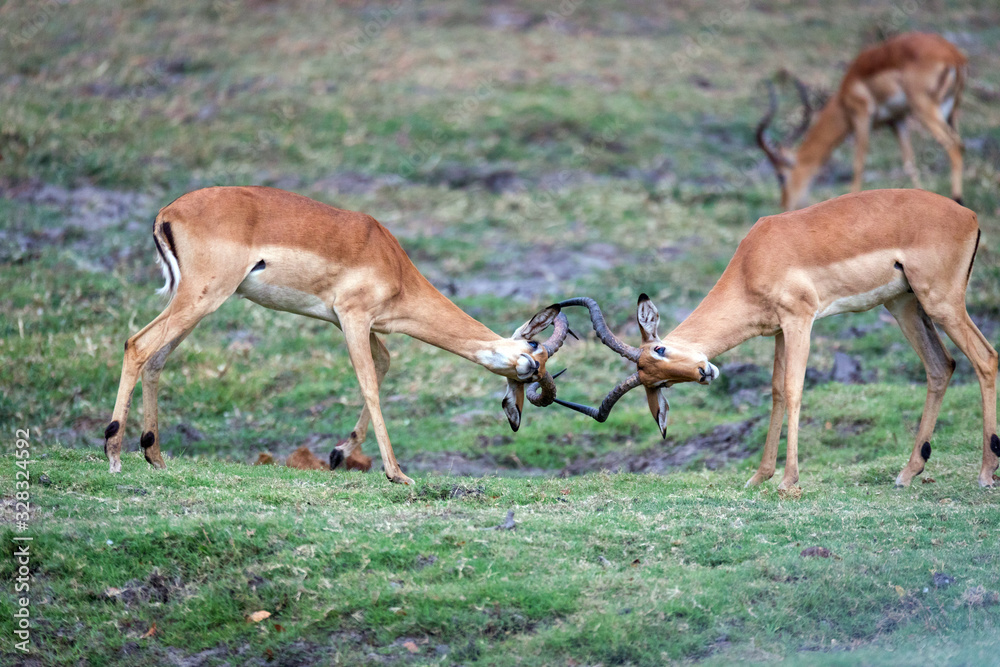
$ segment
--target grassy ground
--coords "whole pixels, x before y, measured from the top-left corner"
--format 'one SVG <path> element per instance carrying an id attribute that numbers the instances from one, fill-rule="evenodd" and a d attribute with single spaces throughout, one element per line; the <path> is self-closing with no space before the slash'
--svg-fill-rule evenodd
<path id="1" fill-rule="evenodd" d="M 667 325 L 679 321 L 707 291 L 755 218 L 777 211 L 777 185 L 752 136 L 763 107 L 759 80 L 784 65 L 818 90 L 831 90 L 852 52 L 886 34 L 915 28 L 943 32 L 969 54 L 972 74 L 960 126 L 966 143 L 965 201 L 979 214 L 984 235 L 968 295 L 969 308 L 995 346 L 1000 334 L 1000 200 L 996 188 L 1000 159 L 1000 11 L 988 1 L 830 7 L 828 3 L 627 3 L 293 2 L 95 3 L 6 3 L 0 15 L 0 412 L 4 542 L 14 534 L 14 429 L 32 429 L 33 664 L 178 664 L 397 661 L 418 664 L 659 664 L 671 660 L 722 665 L 737 659 L 818 664 L 982 663 L 996 659 L 998 622 L 997 497 L 974 486 L 979 457 L 979 392 L 964 356 L 945 402 L 926 475 L 938 480 L 897 493 L 890 483 L 907 457 L 923 401 L 923 367 L 894 325 L 878 312 L 821 321 L 816 327 L 803 415 L 801 500 L 740 488 L 758 460 L 768 413 L 771 340 L 754 340 L 720 357 L 724 377 L 711 387 L 675 387 L 669 439 L 661 442 L 643 401 L 628 397 L 603 426 L 565 412 L 527 407 L 521 432 L 511 435 L 498 409 L 503 382 L 456 357 L 403 337 L 388 338 L 394 360 L 381 396 L 397 456 L 418 488 L 390 488 L 381 475 L 310 473 L 246 466 L 263 450 L 282 457 L 304 442 L 322 455 L 351 429 L 362 404 L 339 330 L 233 299 L 210 318 L 171 356 L 160 387 L 162 439 L 171 469 L 156 474 L 131 453 L 119 478 L 108 475 L 100 448 L 117 387 L 122 342 L 162 309 L 148 227 L 158 208 L 189 189 L 211 184 L 262 183 L 374 214 L 395 233 L 421 270 L 468 312 L 505 335 L 553 300 L 582 293 L 599 299 L 618 331 L 635 342 L 634 301 L 642 290 L 653 296 Z M 605 349 L 589 340 L 565 346 L 553 364 L 571 367 L 559 390 L 563 398 L 594 401 L 629 371 Z M 907 186 L 892 136 L 881 132 L 872 142 L 867 187 Z M 926 186 L 945 192 L 948 159 L 928 135 L 914 137 Z M 846 191 L 851 152 L 844 146 L 814 189 L 814 201 Z M 858 360 L 866 385 L 825 381 L 838 351 Z M 0 593 L 0 637 L 11 638 L 14 584 Z M 142 411 L 136 400 L 126 442 L 135 451 Z M 830 558 L 800 556 L 812 545 L 830 549 Z M 516 531 L 494 530 L 513 508 Z M 783 126 L 798 120 L 787 94 Z M 244 619 L 259 609 L 273 615 L 259 624 Z M 3 561 L 0 579 L 9 581 L 15 563 Z M 3 661 L 25 659 L 3 643 Z M 666 475 L 605 474 L 618 469 Z"/>

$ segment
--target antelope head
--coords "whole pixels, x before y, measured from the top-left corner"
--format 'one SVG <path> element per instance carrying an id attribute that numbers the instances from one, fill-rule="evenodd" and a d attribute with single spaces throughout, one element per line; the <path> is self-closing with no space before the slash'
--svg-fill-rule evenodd
<path id="1" fill-rule="evenodd" d="M 545 368 L 545 362 L 559 350 L 569 330 L 567 319 L 558 306 L 554 305 L 540 311 L 527 322 L 516 330 L 508 341 L 510 349 L 508 364 L 509 372 L 506 392 L 502 400 L 502 408 L 513 431 L 519 429 L 527 383 L 531 383 L 527 391 L 529 401 L 538 406 L 546 406 L 555 401 L 556 388 L 553 377 Z M 554 329 L 552 335 L 542 343 L 532 339 L 551 324 Z"/>
<path id="2" fill-rule="evenodd" d="M 583 297 L 562 301 L 559 306 L 578 305 L 588 307 L 595 331 L 602 342 L 625 358 L 636 363 L 637 371 L 621 382 L 609 393 L 598 408 L 572 403 L 555 398 L 554 402 L 592 417 L 600 422 L 605 421 L 616 402 L 627 392 L 641 385 L 646 391 L 648 405 L 662 435 L 665 439 L 670 405 L 664 391 L 673 384 L 684 382 L 696 382 L 707 385 L 719 376 L 718 368 L 709 362 L 705 355 L 692 347 L 680 342 L 664 342 L 658 336 L 659 315 L 655 306 L 645 293 L 638 299 L 637 318 L 642 337 L 642 345 L 637 348 L 623 342 L 611 333 L 597 304 L 593 299 Z"/>
<path id="3" fill-rule="evenodd" d="M 778 76 L 782 79 L 791 78 L 799 95 L 803 108 L 803 116 L 799 125 L 790 137 L 786 139 L 786 144 L 776 143 L 769 143 L 765 134 L 778 110 L 778 99 L 773 81 L 766 81 L 769 100 L 769 108 L 757 127 L 755 136 L 758 146 L 763 150 L 774 169 L 781 189 L 781 204 L 786 211 L 796 205 L 798 200 L 805 194 L 803 190 L 807 184 L 797 174 L 795 170 L 797 163 L 795 149 L 789 147 L 797 142 L 809 127 L 813 115 L 806 86 L 799 80 L 782 71 Z"/>

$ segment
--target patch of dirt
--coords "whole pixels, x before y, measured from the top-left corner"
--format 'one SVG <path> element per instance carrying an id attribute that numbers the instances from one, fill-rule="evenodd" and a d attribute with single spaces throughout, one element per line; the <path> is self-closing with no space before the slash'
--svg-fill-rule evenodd
<path id="1" fill-rule="evenodd" d="M 559 471 L 521 465 L 520 461 L 510 457 L 500 458 L 486 452 L 478 456 L 452 451 L 419 453 L 402 463 L 406 470 L 475 477 L 488 475 L 509 476 L 542 476 L 556 473 L 564 477 L 580 475 L 600 471 L 650 473 L 665 474 L 699 462 L 712 471 L 732 462 L 746 459 L 755 448 L 750 436 L 756 426 L 764 417 L 756 417 L 744 421 L 718 426 L 709 433 L 692 438 L 682 443 L 668 442 L 661 448 L 639 453 L 626 448 L 597 456 L 577 458 Z M 586 434 L 569 434 L 561 436 L 579 444 L 595 438 Z M 625 443 L 628 437 L 610 434 L 606 440 Z M 482 435 L 479 443 L 483 448 L 496 443 Z"/>
<path id="2" fill-rule="evenodd" d="M 136 579 L 128 581 L 122 588 L 109 588 L 104 591 L 103 598 L 120 601 L 127 606 L 154 604 L 164 604 L 176 599 L 189 597 L 196 592 L 193 586 L 186 585 L 179 576 L 165 576 L 160 573 L 159 569 L 154 567 L 147 578 L 143 580 Z"/>
<path id="3" fill-rule="evenodd" d="M 549 244 L 537 244 L 517 249 L 505 248 L 505 253 L 498 253 L 495 260 L 488 262 L 484 270 L 464 274 L 459 278 L 446 274 L 433 264 L 421 263 L 421 271 L 445 295 L 454 298 L 465 298 L 484 295 L 527 301 L 562 293 L 566 283 L 631 262 L 635 258 L 608 243 L 592 243 L 580 249 L 570 249 Z M 510 257 L 516 254 L 518 269 L 515 273 L 510 270 Z"/>
<path id="4" fill-rule="evenodd" d="M 651 473 L 664 474 L 700 462 L 709 470 L 716 470 L 731 462 L 745 460 L 751 453 L 750 436 L 757 424 L 764 417 L 755 417 L 748 420 L 717 426 L 710 433 L 692 438 L 683 443 L 671 445 L 669 441 L 663 448 L 637 454 L 626 450 L 611 452 L 598 457 L 573 461 L 560 472 L 562 476 L 578 475 L 601 470 L 617 472 Z"/>
<path id="5" fill-rule="evenodd" d="M 16 520 L 16 516 L 23 508 L 19 510 L 17 507 L 18 502 L 15 497 L 11 496 L 0 497 L 0 525 L 6 525 L 13 526 Z M 34 503 L 29 502 L 28 515 L 28 524 L 33 523 L 37 514 L 38 505 Z"/>
<path id="6" fill-rule="evenodd" d="M 413 457 L 401 462 L 404 470 L 461 476 L 480 477 L 488 475 L 511 476 L 543 476 L 553 471 L 540 468 L 519 466 L 517 462 L 509 459 L 501 461 L 492 455 L 471 456 L 462 452 L 448 451 L 444 452 L 429 452 L 417 453 Z"/>
<path id="7" fill-rule="evenodd" d="M 65 224 L 41 230 L 0 229 L 0 261 L 25 261 L 37 257 L 42 247 L 53 245 L 68 248 L 76 254 L 81 267 L 96 271 L 111 269 L 137 252 L 152 259 L 151 247 L 109 248 L 102 232 L 113 229 L 133 231 L 151 230 L 153 216 L 158 209 L 157 201 L 152 194 L 109 190 L 88 185 L 70 188 L 33 181 L 15 184 L 0 181 L 0 197 L 58 209 L 63 213 Z"/>
<path id="8" fill-rule="evenodd" d="M 334 198 L 338 195 L 357 195 L 372 194 L 384 187 L 398 187 L 408 184 L 402 176 L 392 174 L 388 175 L 372 175 L 350 171 L 343 172 L 335 172 L 312 184 L 306 189 L 321 194 L 327 194 Z"/>

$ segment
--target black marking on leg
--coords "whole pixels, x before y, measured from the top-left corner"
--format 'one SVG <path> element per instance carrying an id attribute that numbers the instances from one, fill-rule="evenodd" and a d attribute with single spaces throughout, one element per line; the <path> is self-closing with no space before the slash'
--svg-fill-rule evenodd
<path id="1" fill-rule="evenodd" d="M 330 469 L 333 470 L 337 468 L 343 462 L 345 457 L 342 451 L 338 448 L 334 448 L 331 452 L 330 457 Z"/>
<path id="2" fill-rule="evenodd" d="M 144 450 L 144 457 L 147 462 L 151 465 L 155 465 L 154 461 L 153 461 L 148 453 Z"/>
<path id="3" fill-rule="evenodd" d="M 920 452 L 921 456 L 925 462 L 929 461 L 931 453 L 931 447 L 929 443 L 925 441 L 922 446 Z"/>
<path id="4" fill-rule="evenodd" d="M 151 446 L 155 443 L 155 434 L 150 431 L 144 433 L 141 437 L 140 444 L 143 449 L 145 449 Z"/>
<path id="5" fill-rule="evenodd" d="M 251 270 L 251 272 L 254 272 L 262 270 L 266 268 L 266 264 L 264 260 L 262 258 Z"/>
<path id="6" fill-rule="evenodd" d="M 956 197 L 954 200 L 957 204 L 962 205 L 964 206 L 962 197 Z"/>
<path id="7" fill-rule="evenodd" d="M 127 352 L 128 348 L 128 340 L 126 340 L 124 344 L 124 351 Z"/>
<path id="8" fill-rule="evenodd" d="M 992 434 L 990 442 L 990 449 L 995 455 L 1000 456 L 1000 439 L 996 434 Z"/>
<path id="9" fill-rule="evenodd" d="M 976 242 L 972 256 L 967 273 L 966 282 L 967 286 L 971 276 L 971 272 L 973 268 L 981 237 L 981 228 L 977 233 L 977 237 Z"/>
<path id="10" fill-rule="evenodd" d="M 357 440 L 358 437 L 356 431 L 352 431 L 350 435 L 350 439 L 355 440 Z"/>
<path id="11" fill-rule="evenodd" d="M 111 422 L 105 431 L 105 439 L 108 440 L 109 439 L 118 433 L 120 427 L 119 422 L 116 420 Z"/>
<path id="12" fill-rule="evenodd" d="M 902 271 L 904 268 L 902 264 L 900 262 L 896 261 L 894 264 L 894 268 Z"/>
<path id="13" fill-rule="evenodd" d="M 957 365 L 957 362 L 953 357 L 950 361 L 951 365 L 951 370 L 953 374 L 956 369 Z"/>

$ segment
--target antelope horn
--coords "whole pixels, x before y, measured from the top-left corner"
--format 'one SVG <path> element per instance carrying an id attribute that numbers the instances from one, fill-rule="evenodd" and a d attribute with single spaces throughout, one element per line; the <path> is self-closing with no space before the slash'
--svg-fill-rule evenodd
<path id="1" fill-rule="evenodd" d="M 789 75 L 795 86 L 803 106 L 803 116 L 800 124 L 791 137 L 787 140 L 789 144 L 794 144 L 805 133 L 809 126 L 811 121 L 813 110 L 809 101 L 809 92 L 807 87 L 801 80 L 796 77 Z"/>
<path id="2" fill-rule="evenodd" d="M 565 314 L 560 312 L 553 322 L 553 333 L 547 340 L 541 343 L 550 358 L 561 348 L 567 334 L 569 333 L 576 337 L 570 330 L 568 324 L 568 320 Z"/>
<path id="3" fill-rule="evenodd" d="M 777 94 L 773 82 L 767 80 L 766 85 L 768 90 L 769 102 L 769 108 L 757 127 L 755 135 L 758 146 L 763 150 L 774 167 L 777 171 L 784 165 L 785 161 L 773 148 L 768 145 L 765 135 L 765 132 L 769 126 L 777 112 L 778 106 Z"/>
<path id="4" fill-rule="evenodd" d="M 577 297 L 562 301 L 557 305 L 561 307 L 570 306 L 583 306 L 588 308 L 591 316 L 591 320 L 597 335 L 604 344 L 630 361 L 638 363 L 640 352 L 639 348 L 634 347 L 625 343 L 612 334 L 596 301 L 588 297 Z"/>
<path id="5" fill-rule="evenodd" d="M 567 369 L 563 369 L 553 375 L 547 372 L 536 382 L 531 383 L 526 390 L 526 395 L 529 401 L 534 405 L 538 407 L 545 407 L 555 402 L 556 390 L 554 379 L 565 373 Z"/>
<path id="6" fill-rule="evenodd" d="M 606 420 L 611 410 L 618 400 L 627 392 L 641 385 L 637 372 L 636 372 L 617 385 L 605 398 L 602 402 L 599 408 L 596 408 L 584 405 L 561 400 L 556 398 L 554 402 L 587 415 L 602 423 Z"/>

